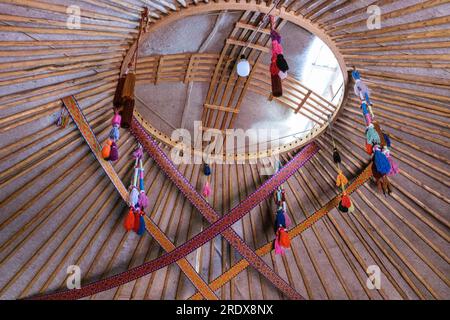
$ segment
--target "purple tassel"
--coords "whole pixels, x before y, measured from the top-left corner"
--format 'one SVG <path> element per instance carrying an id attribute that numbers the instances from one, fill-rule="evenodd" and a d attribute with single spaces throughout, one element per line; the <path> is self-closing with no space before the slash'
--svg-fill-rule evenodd
<path id="1" fill-rule="evenodd" d="M 111 161 L 117 161 L 119 159 L 119 155 L 117 146 L 115 142 L 112 142 L 111 147 L 111 149 L 109 159 Z"/>
<path id="2" fill-rule="evenodd" d="M 275 30 L 271 30 L 270 34 L 272 42 L 274 40 L 278 42 L 279 43 L 281 43 L 281 38 L 280 34 L 276 31 Z"/>
<path id="3" fill-rule="evenodd" d="M 132 154 L 135 159 L 141 159 L 143 155 L 143 151 L 142 147 L 140 147 L 136 149 L 133 153 L 134 154 Z"/>
<path id="4" fill-rule="evenodd" d="M 139 194 L 138 199 L 138 203 L 139 207 L 143 210 L 144 209 L 148 206 L 148 198 L 143 190 Z"/>

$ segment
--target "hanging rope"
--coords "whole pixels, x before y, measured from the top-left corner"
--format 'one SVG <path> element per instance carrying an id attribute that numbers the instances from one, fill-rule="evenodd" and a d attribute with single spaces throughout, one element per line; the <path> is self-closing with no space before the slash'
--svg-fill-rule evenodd
<path id="1" fill-rule="evenodd" d="M 338 208 L 341 212 L 354 212 L 354 206 L 346 190 L 346 187 L 349 182 L 342 170 L 340 165 L 342 161 L 342 159 L 339 152 L 334 139 L 333 129 L 333 125 L 331 121 L 331 116 L 329 116 L 328 121 L 328 131 L 331 138 L 332 143 L 333 147 L 333 161 L 335 164 L 337 173 L 336 182 L 336 186 L 340 188 L 341 194 L 339 203 Z"/>
<path id="2" fill-rule="evenodd" d="M 274 193 L 275 203 L 277 206 L 277 210 L 275 218 L 275 231 L 276 235 L 274 243 L 275 254 L 284 254 L 286 249 L 290 249 L 290 238 L 287 232 L 287 228 L 291 225 L 291 221 L 287 213 L 287 208 L 285 195 L 285 191 L 282 184 L 281 184 Z M 281 170 L 282 166 L 280 161 L 277 161 L 277 173 Z"/>
<path id="3" fill-rule="evenodd" d="M 366 144 L 365 148 L 367 153 L 373 157 L 373 174 L 379 190 L 386 194 L 390 194 L 392 191 L 388 176 L 393 176 L 399 172 L 398 166 L 390 154 L 391 142 L 389 137 L 390 136 L 383 132 L 379 123 L 375 118 L 372 108 L 373 104 L 370 98 L 370 93 L 369 89 L 362 80 L 359 72 L 355 68 L 352 72 L 352 77 L 355 81 L 354 88 L 354 93 L 361 99 L 361 109 L 366 126 Z"/>

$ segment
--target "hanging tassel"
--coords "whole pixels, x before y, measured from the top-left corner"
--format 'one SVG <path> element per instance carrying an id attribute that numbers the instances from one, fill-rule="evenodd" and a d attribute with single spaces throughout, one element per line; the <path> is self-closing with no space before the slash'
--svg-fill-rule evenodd
<path id="1" fill-rule="evenodd" d="M 280 70 L 277 65 L 276 63 L 272 62 L 270 66 L 270 71 L 271 75 L 279 75 L 280 71 Z"/>
<path id="2" fill-rule="evenodd" d="M 277 56 L 276 63 L 280 71 L 285 72 L 289 70 L 289 68 L 287 62 L 284 57 L 283 54 L 278 54 Z"/>
<path id="3" fill-rule="evenodd" d="M 283 48 L 279 41 L 272 41 L 272 57 L 275 57 L 275 60 L 278 55 L 283 54 Z"/>
<path id="4" fill-rule="evenodd" d="M 341 199 L 341 205 L 346 208 L 348 208 L 352 205 L 350 197 L 344 193 Z"/>
<path id="5" fill-rule="evenodd" d="M 102 149 L 102 155 L 103 159 L 108 160 L 110 156 L 111 150 L 111 146 L 112 142 L 109 138 L 105 143 L 105 144 Z"/>
<path id="6" fill-rule="evenodd" d="M 118 141 L 120 137 L 120 134 L 118 126 L 113 126 L 109 134 L 109 138 L 114 141 Z"/>
<path id="7" fill-rule="evenodd" d="M 290 248 L 290 238 L 285 228 L 279 228 L 278 233 L 279 231 L 279 242 L 280 246 L 286 248 Z"/>
<path id="8" fill-rule="evenodd" d="M 141 209 L 145 209 L 148 205 L 148 198 L 143 190 L 139 194 L 138 200 L 138 204 Z"/>
<path id="9" fill-rule="evenodd" d="M 207 176 L 211 175 L 211 169 L 209 165 L 205 163 L 204 166 L 204 175 Z"/>
<path id="10" fill-rule="evenodd" d="M 122 103 L 122 95 L 125 81 L 126 77 L 125 76 L 121 76 L 123 77 L 119 78 L 116 88 L 116 89 L 113 101 L 113 106 L 117 109 L 119 109 L 121 107 Z"/>
<path id="11" fill-rule="evenodd" d="M 381 174 L 381 175 L 385 175 L 389 173 L 391 169 L 391 166 L 385 154 L 381 151 L 379 146 L 375 146 L 373 150 L 374 150 L 374 161 L 376 168 L 377 172 Z"/>
<path id="12" fill-rule="evenodd" d="M 277 212 L 275 222 L 275 230 L 277 230 L 281 227 L 284 227 L 285 229 L 286 225 L 285 216 L 283 210 L 279 209 Z"/>
<path id="13" fill-rule="evenodd" d="M 280 70 L 278 73 L 278 77 L 279 76 L 281 80 L 283 80 L 287 78 L 288 74 L 287 72 L 284 72 Z"/>
<path id="14" fill-rule="evenodd" d="M 133 186 L 131 191 L 129 195 L 129 201 L 131 206 L 136 207 L 137 203 L 138 205 L 139 196 L 139 192 L 137 188 Z"/>
<path id="15" fill-rule="evenodd" d="M 143 211 L 139 218 L 140 223 L 139 224 L 139 228 L 137 232 L 138 235 L 141 236 L 144 234 L 145 230 L 145 225 L 144 214 Z"/>
<path id="16" fill-rule="evenodd" d="M 276 75 L 271 75 L 272 94 L 275 97 L 281 97 L 283 94 L 281 80 L 277 73 Z"/>
<path id="17" fill-rule="evenodd" d="M 279 240 L 279 234 L 277 231 L 277 234 L 275 238 L 274 243 L 275 254 L 279 255 L 283 255 L 284 254 L 284 250 L 281 246 Z"/>
<path id="18" fill-rule="evenodd" d="M 121 117 L 117 111 L 115 111 L 114 115 L 111 122 L 112 126 L 115 126 L 120 127 L 121 121 Z"/>
<path id="19" fill-rule="evenodd" d="M 390 164 L 391 168 L 388 174 L 386 175 L 390 176 L 393 176 L 399 173 L 399 170 L 398 165 L 391 156 L 389 150 L 385 150 L 384 153 Z"/>
<path id="20" fill-rule="evenodd" d="M 358 80 L 362 79 L 360 78 L 360 74 L 359 71 L 355 70 L 352 71 L 352 76 L 355 81 Z"/>
<path id="21" fill-rule="evenodd" d="M 366 139 L 368 144 L 372 144 L 372 145 L 381 143 L 380 138 L 380 137 L 375 129 L 373 124 L 371 124 L 367 127 L 366 132 Z"/>
<path id="22" fill-rule="evenodd" d="M 209 181 L 206 181 L 204 186 L 203 189 L 202 193 L 205 198 L 209 197 L 211 193 L 211 190 L 210 186 Z"/>
<path id="23" fill-rule="evenodd" d="M 117 161 L 119 158 L 118 148 L 115 142 L 113 141 L 111 144 L 109 160 L 112 161 Z"/>
<path id="24" fill-rule="evenodd" d="M 366 142 L 365 147 L 367 154 L 372 155 L 373 151 L 373 145 Z"/>
<path id="25" fill-rule="evenodd" d="M 355 95 L 357 95 L 360 99 L 361 101 L 365 101 L 369 104 L 370 104 L 369 91 L 368 87 L 362 82 L 363 81 L 359 79 L 355 81 L 354 89 Z"/>
<path id="26" fill-rule="evenodd" d="M 336 164 L 341 163 L 341 158 L 339 153 L 337 149 L 338 148 L 334 148 L 333 153 L 333 160 Z"/>
<path id="27" fill-rule="evenodd" d="M 143 151 L 142 147 L 138 147 L 140 148 L 135 149 L 132 154 L 133 158 L 137 159 L 141 159 L 143 155 Z"/>
<path id="28" fill-rule="evenodd" d="M 336 180 L 336 186 L 341 187 L 343 187 L 348 184 L 348 180 L 342 172 L 343 171 L 339 170 L 338 173 Z"/>
<path id="29" fill-rule="evenodd" d="M 133 212 L 133 208 L 130 208 L 126 217 L 124 221 L 124 226 L 127 231 L 129 231 L 133 229 L 134 225 L 135 216 Z"/>
<path id="30" fill-rule="evenodd" d="M 350 210 L 348 208 L 343 206 L 341 201 L 340 201 L 338 206 L 338 210 L 344 213 L 346 213 Z"/>
<path id="31" fill-rule="evenodd" d="M 134 218 L 134 222 L 133 231 L 137 233 L 140 227 L 140 210 L 136 210 L 135 213 Z"/>

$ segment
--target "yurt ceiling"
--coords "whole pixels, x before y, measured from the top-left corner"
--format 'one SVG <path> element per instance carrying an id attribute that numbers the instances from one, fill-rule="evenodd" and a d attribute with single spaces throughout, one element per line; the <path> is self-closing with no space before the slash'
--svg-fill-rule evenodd
<path id="1" fill-rule="evenodd" d="M 83 299 L 287 299 L 295 297 L 311 299 L 450 299 L 450 178 L 449 144 L 450 66 L 450 0 L 365 0 L 195 1 L 175 0 L 0 0 L 0 299 L 51 297 L 54 292 L 67 292 L 68 267 L 79 266 Z M 282 147 L 257 154 L 242 153 L 239 162 L 211 164 L 211 174 L 207 177 L 202 162 L 163 165 L 177 144 L 170 136 L 175 128 L 185 128 L 194 133 L 194 120 L 203 120 L 203 126 L 219 130 L 278 127 Z M 194 247 L 195 242 L 243 202 L 271 184 L 270 176 L 263 175 L 260 161 L 278 155 L 284 173 L 312 148 L 318 149 L 283 181 L 285 215 L 292 221 L 288 228 L 291 247 L 281 254 L 272 249 L 280 234 L 274 230 L 277 208 L 271 193 L 209 240 Z M 104 161 L 93 144 L 103 145 L 110 135 L 113 102 L 119 79 L 123 76 L 137 48 L 134 120 L 142 130 L 121 128 L 117 146 L 120 157 L 115 161 Z M 385 192 L 372 172 L 381 151 L 373 149 L 374 157 L 366 152 L 366 124 L 359 98 L 354 91 L 356 69 L 370 91 L 371 111 L 390 141 L 390 153 L 400 171 L 389 178 L 391 193 Z M 119 186 L 128 187 L 136 169 L 132 154 L 140 141 L 144 148 L 141 171 L 147 202 L 143 235 L 123 228 L 130 209 Z M 275 97 L 271 90 L 270 30 L 264 15 L 274 15 L 289 70 L 287 79 L 283 79 L 283 96 Z M 341 155 L 338 167 L 349 181 L 347 189 L 354 211 L 342 212 L 342 190 L 336 186 L 337 167 L 334 147 Z M 251 68 L 248 78 L 238 77 L 234 65 L 245 47 Z M 152 262 L 189 243 L 193 249 L 156 268 Z M 369 9 L 380 10 L 381 28 L 368 29 Z M 375 267 L 381 272 L 381 286 L 375 290 L 366 284 Z M 82 117 L 68 116 L 67 98 L 73 96 L 73 108 L 82 112 Z M 210 194 L 195 202 L 206 182 L 210 183 Z M 67 26 L 69 20 L 79 13 L 80 28 Z M 148 24 L 142 28 L 141 15 L 148 8 Z M 88 124 L 89 140 L 79 121 Z M 166 172 L 179 172 L 180 181 Z M 202 217 L 205 209 L 215 217 Z"/>

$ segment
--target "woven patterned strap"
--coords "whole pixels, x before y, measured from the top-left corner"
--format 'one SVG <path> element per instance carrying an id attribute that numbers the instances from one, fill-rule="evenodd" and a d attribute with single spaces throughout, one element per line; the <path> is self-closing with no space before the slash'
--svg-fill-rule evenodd
<path id="1" fill-rule="evenodd" d="M 167 266 L 185 257 L 189 254 L 227 229 L 236 222 L 273 192 L 276 188 L 288 178 L 319 150 L 316 144 L 311 144 L 306 147 L 289 162 L 282 170 L 268 180 L 256 191 L 250 195 L 247 199 L 242 202 L 229 213 L 195 236 L 180 246 L 154 260 L 147 262 L 142 265 L 116 275 L 89 284 L 77 290 L 64 291 L 44 296 L 38 297 L 35 299 L 78 299 L 111 289 L 137 279 Z M 288 286 L 288 288 L 283 287 L 284 280 L 280 280 L 283 282 L 273 283 L 278 287 L 280 287 L 287 291 L 290 297 L 299 298 L 303 298 L 294 290 Z M 248 245 L 237 236 L 231 244 L 236 247 L 242 248 Z M 252 256 L 248 256 L 248 260 L 256 267 L 267 273 L 263 266 L 258 261 L 251 260 Z M 148 140 L 147 142 L 151 141 L 157 147 L 156 143 L 152 140 Z M 260 259 L 253 251 L 254 256 Z M 132 122 L 135 124 L 136 120 Z"/>
<path id="2" fill-rule="evenodd" d="M 73 96 L 63 98 L 63 102 L 90 148 L 106 173 L 114 185 L 124 201 L 127 202 L 128 198 L 128 192 L 109 161 L 106 161 L 102 158 L 100 145 L 97 140 L 87 121 Z M 199 275 L 188 261 L 187 259 L 180 259 L 177 263 L 186 276 L 193 284 L 205 299 L 216 300 L 218 299 L 216 295 Z M 149 217 L 145 217 L 146 229 L 150 234 L 166 252 L 172 251 L 175 247 L 175 246 Z M 52 298 L 52 295 L 39 297 L 43 299 Z M 69 297 L 64 297 L 63 295 L 62 299 L 69 299 Z"/>
<path id="3" fill-rule="evenodd" d="M 293 239 L 299 235 L 330 212 L 333 208 L 337 207 L 342 196 L 339 194 L 325 205 L 293 228 L 288 233 L 290 238 Z M 231 268 L 215 279 L 209 284 L 212 289 L 216 290 L 220 288 L 248 267 L 249 263 L 245 259 L 241 259 L 238 263 L 234 264 Z M 372 177 L 372 163 L 370 163 L 360 175 L 348 186 L 346 190 L 348 194 L 351 194 Z M 255 251 L 260 256 L 266 255 L 271 251 L 273 246 L 272 241 L 270 241 Z M 202 298 L 201 293 L 196 293 L 189 299 L 198 300 Z"/>
<path id="4" fill-rule="evenodd" d="M 150 136 L 135 118 L 132 124 L 131 132 L 160 167 L 171 180 L 188 199 L 210 223 L 214 223 L 221 219 L 219 215 L 178 170 L 173 163 L 159 147 L 157 143 Z M 225 218 L 232 217 L 233 214 L 237 216 L 227 224 L 230 226 L 241 218 L 257 205 L 270 196 L 272 192 L 310 159 L 318 150 L 317 144 L 312 143 L 306 147 L 299 153 L 278 172 L 252 193 L 249 197 L 234 208 L 231 211 Z M 235 231 L 230 228 L 222 233 L 225 238 L 249 263 L 287 296 L 292 299 L 302 299 L 302 297 L 278 275 L 240 238 Z"/>

